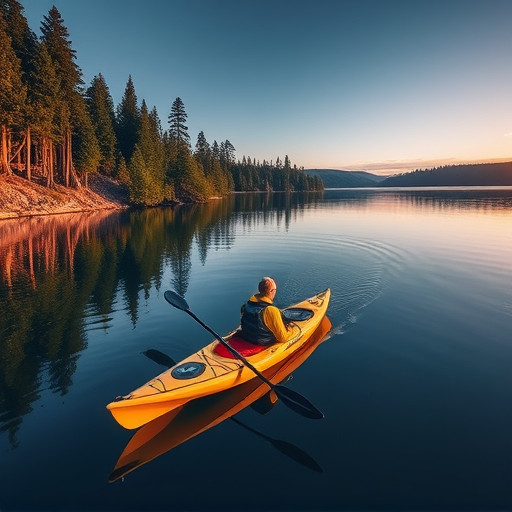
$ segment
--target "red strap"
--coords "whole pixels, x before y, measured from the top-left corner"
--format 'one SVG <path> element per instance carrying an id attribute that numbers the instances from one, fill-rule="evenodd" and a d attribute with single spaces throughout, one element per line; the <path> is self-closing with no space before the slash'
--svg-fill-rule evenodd
<path id="1" fill-rule="evenodd" d="M 239 337 L 233 337 L 228 340 L 230 346 L 234 348 L 240 354 L 245 357 L 255 354 L 267 348 L 266 346 L 257 344 L 251 343 Z M 230 358 L 234 359 L 236 358 L 223 344 L 219 343 L 214 347 L 214 352 L 218 355 L 226 358 Z"/>

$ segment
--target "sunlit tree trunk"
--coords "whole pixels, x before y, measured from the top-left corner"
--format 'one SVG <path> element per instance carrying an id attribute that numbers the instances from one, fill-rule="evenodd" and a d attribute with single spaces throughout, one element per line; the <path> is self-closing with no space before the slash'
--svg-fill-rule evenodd
<path id="1" fill-rule="evenodd" d="M 70 183 L 70 179 L 69 156 L 69 133 L 70 132 L 66 131 L 65 138 L 64 137 L 63 158 L 64 179 L 66 187 L 69 187 Z"/>
<path id="2" fill-rule="evenodd" d="M 72 166 L 72 154 L 71 152 L 72 148 L 72 144 L 71 131 L 72 130 L 68 129 L 66 137 L 66 160 L 65 164 L 66 174 L 66 186 L 69 186 L 70 181 L 70 177 Z"/>
<path id="3" fill-rule="evenodd" d="M 24 145 L 25 140 L 22 145 L 20 147 L 17 152 L 17 166 L 18 172 L 20 171 L 21 167 L 21 151 Z"/>
<path id="4" fill-rule="evenodd" d="M 42 146 L 42 150 L 43 168 L 45 169 L 47 180 L 46 186 L 50 188 L 54 186 L 54 149 L 52 141 L 47 138 L 48 137 L 43 137 Z"/>
<path id="5" fill-rule="evenodd" d="M 8 151 L 8 143 L 7 145 L 8 137 L 8 133 L 7 126 L 3 125 L 1 127 L 1 168 L 2 172 L 8 174 L 12 174 L 12 170 L 9 164 Z"/>
<path id="6" fill-rule="evenodd" d="M 60 158 L 60 164 L 62 179 L 63 184 L 67 187 L 69 186 L 69 174 L 67 164 L 67 132 L 66 132 L 62 143 L 59 148 Z"/>
<path id="7" fill-rule="evenodd" d="M 50 159 L 49 164 L 51 179 L 51 186 L 54 187 L 55 183 L 55 178 L 56 166 L 58 162 L 56 151 L 56 147 L 53 142 L 53 141 L 50 140 L 49 145 L 49 157 Z"/>
<path id="8" fill-rule="evenodd" d="M 31 181 L 31 131 L 30 126 L 27 126 L 26 133 L 26 147 L 25 151 L 26 153 L 25 165 L 26 171 L 26 176 L 28 181 Z"/>
<path id="9" fill-rule="evenodd" d="M 22 151 L 25 146 L 26 140 L 26 135 L 23 141 L 19 146 L 14 155 L 11 156 L 9 160 L 9 165 L 16 157 L 17 161 L 17 170 L 21 170 L 22 165 L 21 158 Z M 10 155 L 11 151 L 11 147 L 9 143 L 8 145 L 8 152 Z"/>
<path id="10" fill-rule="evenodd" d="M 49 172 L 48 159 L 47 138 L 43 136 L 41 139 L 40 152 L 41 167 L 43 172 L 43 176 L 46 177 L 46 185 L 49 186 Z"/>

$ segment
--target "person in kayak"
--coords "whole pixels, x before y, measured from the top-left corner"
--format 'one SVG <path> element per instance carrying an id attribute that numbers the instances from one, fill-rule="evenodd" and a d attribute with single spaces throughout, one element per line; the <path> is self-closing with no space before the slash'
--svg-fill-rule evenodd
<path id="1" fill-rule="evenodd" d="M 280 310 L 272 304 L 277 290 L 277 286 L 274 280 L 270 277 L 264 277 L 260 282 L 258 286 L 259 293 L 252 296 L 247 303 L 242 306 L 241 329 L 240 336 L 251 343 L 262 345 L 270 345 L 276 342 L 284 342 L 288 341 L 297 335 L 296 329 L 290 328 L 285 324 Z"/>

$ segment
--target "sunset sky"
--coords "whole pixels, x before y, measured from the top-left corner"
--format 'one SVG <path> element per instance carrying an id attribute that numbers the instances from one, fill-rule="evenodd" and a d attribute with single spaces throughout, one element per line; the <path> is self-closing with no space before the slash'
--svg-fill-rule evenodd
<path id="1" fill-rule="evenodd" d="M 383 174 L 460 162 L 512 160 L 512 0 L 348 1 L 296 0 L 21 0 L 31 28 L 40 36 L 40 22 L 55 3 L 68 29 L 86 85 L 100 72 L 104 75 L 116 105 L 120 101 L 130 73 L 140 102 L 144 98 L 150 109 L 155 105 L 165 130 L 172 101 L 179 96 L 185 104 L 192 144 L 201 129 L 209 142 L 228 140 L 236 147 L 236 156 L 270 160 L 287 155 L 296 166 L 368 171 Z"/>

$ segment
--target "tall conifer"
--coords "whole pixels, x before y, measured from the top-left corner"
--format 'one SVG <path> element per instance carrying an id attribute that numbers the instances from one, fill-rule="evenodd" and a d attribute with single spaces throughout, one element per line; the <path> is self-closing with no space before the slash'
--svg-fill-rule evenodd
<path id="1" fill-rule="evenodd" d="M 46 178 L 46 184 L 50 187 L 54 185 L 53 144 L 58 139 L 57 116 L 57 112 L 61 110 L 62 99 L 60 93 L 60 81 L 58 77 L 46 44 L 42 42 L 38 46 L 35 53 L 33 70 L 30 76 L 31 107 L 32 125 L 41 140 L 38 145 L 39 159 L 43 174 Z"/>
<path id="2" fill-rule="evenodd" d="M 20 119 L 20 127 L 17 135 L 13 140 L 17 140 L 18 150 L 18 158 L 21 162 L 21 152 L 24 144 L 25 170 L 27 179 L 31 180 L 31 111 L 30 109 L 31 83 L 29 79 L 33 69 L 33 61 L 37 46 L 37 37 L 29 27 L 27 20 L 23 13 L 24 9 L 22 5 L 16 0 L 0 0 L 0 17 L 2 14 L 6 22 L 6 30 L 11 39 L 12 47 L 16 55 L 20 59 L 21 73 L 21 79 L 23 83 L 27 88 L 27 96 L 23 110 L 23 120 Z M 22 169 L 18 168 L 18 172 Z"/>
<path id="3" fill-rule="evenodd" d="M 7 143 L 8 135 L 13 126 L 22 124 L 22 113 L 24 108 L 26 97 L 26 90 L 21 81 L 21 67 L 20 62 L 13 49 L 11 43 L 11 38 L 7 35 L 6 24 L 2 14 L 0 17 L 0 124 L 1 130 L 0 153 L 0 168 L 3 173 L 12 173 L 9 161 L 10 157 Z"/>
<path id="4" fill-rule="evenodd" d="M 164 199 L 163 188 L 160 183 L 156 182 L 155 177 L 152 173 L 145 160 L 142 152 L 138 144 L 136 144 L 128 169 L 130 174 L 130 183 L 129 187 L 130 199 L 134 204 L 145 205 L 156 205 L 161 203 Z"/>
<path id="5" fill-rule="evenodd" d="M 115 167 L 116 144 L 117 142 L 114 127 L 115 118 L 114 113 L 113 101 L 102 73 L 94 77 L 86 93 L 86 101 L 88 109 L 101 152 L 100 168 L 103 173 L 108 175 L 112 173 Z"/>
<path id="6" fill-rule="evenodd" d="M 170 126 L 170 133 L 177 141 L 179 145 L 185 145 L 188 149 L 190 142 L 190 136 L 188 133 L 188 128 L 185 124 L 188 116 L 185 110 L 185 107 L 183 102 L 180 97 L 176 98 L 171 107 L 171 111 L 168 118 Z"/>
<path id="7" fill-rule="evenodd" d="M 131 75 L 130 75 L 127 82 L 121 102 L 117 107 L 116 124 L 116 131 L 118 147 L 127 162 L 131 159 L 135 146 L 138 141 L 138 137 L 140 121 L 140 114 L 137 102 L 137 98 Z"/>
<path id="8" fill-rule="evenodd" d="M 80 115 L 81 109 L 79 103 L 83 100 L 80 94 L 79 88 L 83 83 L 81 70 L 75 62 L 76 52 L 72 49 L 68 31 L 58 10 L 54 5 L 41 23 L 42 40 L 47 46 L 48 52 L 52 59 L 60 84 L 60 93 L 63 100 L 61 108 L 58 112 L 58 118 L 60 141 L 60 170 L 63 176 L 63 181 L 67 187 L 70 183 L 70 178 L 72 171 L 72 143 L 71 136 L 73 127 L 78 125 L 81 121 L 75 114 Z"/>
<path id="9" fill-rule="evenodd" d="M 156 204 L 162 201 L 164 196 L 164 183 L 165 177 L 163 151 L 162 144 L 158 130 L 158 117 L 155 109 L 152 116 L 148 111 L 146 103 L 143 99 L 141 107 L 139 134 L 139 140 L 137 147 L 141 154 L 144 164 L 144 173 L 143 182 L 146 189 L 145 199 L 152 202 L 146 204 Z M 137 173 L 137 169 L 133 168 L 132 173 Z"/>
<path id="10" fill-rule="evenodd" d="M 210 147 L 206 139 L 203 131 L 198 133 L 197 141 L 195 147 L 196 150 L 194 155 L 196 159 L 202 166 L 204 171 L 207 176 L 211 170 L 212 165 L 211 158 L 212 160 Z"/>
<path id="11" fill-rule="evenodd" d="M 6 30 L 11 39 L 13 49 L 21 63 L 22 79 L 25 83 L 32 69 L 33 58 L 37 42 L 37 38 L 33 31 L 29 28 L 27 20 L 23 13 L 25 8 L 16 0 L 0 0 L 0 13 L 6 22 Z"/>
<path id="12" fill-rule="evenodd" d="M 164 146 L 163 135 L 161 123 L 156 107 L 154 107 L 149 114 L 150 127 L 150 131 L 153 141 L 153 152 L 154 154 L 153 158 L 155 167 L 160 170 L 163 176 L 167 167 Z"/>
<path id="13" fill-rule="evenodd" d="M 102 157 L 100 147 L 95 132 L 94 127 L 86 107 L 85 102 L 77 105 L 79 111 L 75 113 L 75 127 L 73 135 L 73 154 L 74 164 L 78 172 L 85 178 L 84 182 L 87 187 L 88 184 L 88 177 L 90 173 L 94 174 L 98 171 Z"/>

